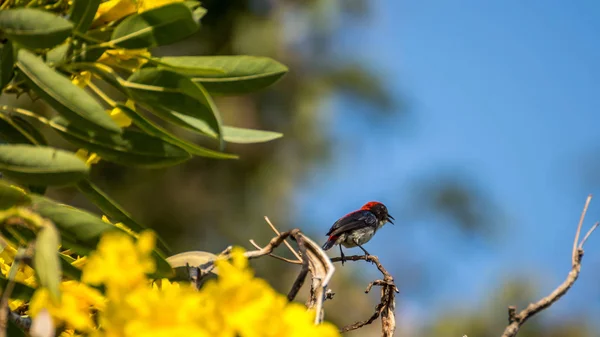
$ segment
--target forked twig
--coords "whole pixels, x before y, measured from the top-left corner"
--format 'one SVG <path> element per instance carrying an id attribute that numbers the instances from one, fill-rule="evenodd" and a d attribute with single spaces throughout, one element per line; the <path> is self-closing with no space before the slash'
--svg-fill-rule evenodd
<path id="1" fill-rule="evenodd" d="M 297 252 L 291 245 L 289 242 L 285 241 L 284 242 L 284 243 L 289 250 L 294 254 L 298 261 L 296 261 L 302 263 L 302 258 Z M 280 233 L 267 216 L 264 216 L 265 220 L 270 227 L 275 233 L 276 235 L 280 235 Z"/>
<path id="2" fill-rule="evenodd" d="M 302 262 L 302 268 L 293 285 L 288 295 L 288 301 L 293 301 L 304 283 L 304 282 L 309 271 L 309 266 L 308 259 L 304 258 Z M 307 256 L 305 244 L 302 236 L 298 236 L 296 241 L 297 241 L 300 250 L 303 256 Z"/>
<path id="3" fill-rule="evenodd" d="M 346 261 L 358 261 L 363 260 L 375 264 L 383 276 L 383 279 L 370 282 L 365 291 L 367 293 L 371 290 L 373 286 L 381 286 L 381 299 L 379 304 L 375 308 L 374 314 L 366 320 L 357 322 L 346 326 L 340 329 L 342 333 L 358 329 L 373 322 L 379 317 L 381 316 L 382 326 L 382 336 L 389 337 L 393 336 L 395 329 L 395 317 L 394 313 L 395 309 L 395 294 L 399 292 L 392 276 L 383 266 L 380 262 L 377 256 L 369 255 L 356 255 L 352 256 L 348 256 L 343 259 Z M 342 261 L 340 257 L 332 258 L 332 262 L 337 262 Z"/>
<path id="4" fill-rule="evenodd" d="M 301 261 L 288 259 L 284 257 L 276 255 L 272 253 L 268 254 L 268 255 L 272 257 L 288 263 L 295 264 L 302 264 L 303 262 Z M 250 239 L 249 242 L 256 248 L 260 250 L 261 249 L 263 249 L 252 239 Z M 287 243 L 287 241 L 285 241 L 283 242 Z"/>
<path id="5" fill-rule="evenodd" d="M 516 312 L 516 307 L 512 306 L 508 308 L 509 319 L 509 323 L 501 337 L 512 337 L 516 336 L 521 326 L 530 318 L 536 314 L 547 308 L 560 299 L 572 286 L 578 278 L 581 268 L 581 263 L 584 252 L 582 247 L 588 238 L 598 226 L 598 223 L 591 227 L 580 243 L 579 239 L 583 222 L 592 197 L 593 196 L 589 195 L 582 211 L 575 236 L 572 252 L 572 266 L 565 281 L 555 289 L 552 293 L 536 302 L 530 304 L 518 314 Z"/>

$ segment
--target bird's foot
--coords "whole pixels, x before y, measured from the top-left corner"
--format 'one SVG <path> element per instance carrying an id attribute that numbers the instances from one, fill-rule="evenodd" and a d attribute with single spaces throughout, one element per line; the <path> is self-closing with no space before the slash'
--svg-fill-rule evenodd
<path id="1" fill-rule="evenodd" d="M 345 255 L 342 254 L 341 257 L 341 263 L 343 267 L 345 261 L 346 261 Z"/>

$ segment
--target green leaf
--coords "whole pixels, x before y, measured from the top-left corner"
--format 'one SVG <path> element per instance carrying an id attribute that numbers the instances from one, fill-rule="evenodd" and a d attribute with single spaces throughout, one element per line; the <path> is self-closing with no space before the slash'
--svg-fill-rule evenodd
<path id="1" fill-rule="evenodd" d="M 166 142 L 161 139 L 138 131 L 127 129 L 120 135 L 106 135 L 102 134 L 98 135 L 92 132 L 75 128 L 62 118 L 58 117 L 51 121 L 50 125 L 64 138 L 75 145 L 86 149 L 97 154 L 105 160 L 119 164 L 138 167 L 153 168 L 157 168 L 166 167 L 178 164 L 191 158 L 190 154 L 181 148 L 173 144 Z"/>
<path id="2" fill-rule="evenodd" d="M 166 57 L 160 58 L 160 61 L 173 67 L 177 71 L 194 77 L 193 80 L 202 84 L 211 94 L 230 95 L 246 94 L 255 91 L 260 90 L 271 85 L 280 79 L 289 69 L 280 63 L 270 58 L 265 57 L 245 56 L 181 56 L 179 57 Z M 188 69 L 210 69 L 221 70 L 223 74 L 204 74 L 200 71 L 194 75 Z M 187 70 L 178 70 L 180 68 Z"/>
<path id="3" fill-rule="evenodd" d="M 130 49 L 147 48 L 163 45 L 171 44 L 189 36 L 198 30 L 199 24 L 194 20 L 191 10 L 185 5 L 181 3 L 174 3 L 159 7 L 128 17 L 117 26 L 112 35 L 110 43 L 119 47 Z"/>
<path id="4" fill-rule="evenodd" d="M 8 85 L 14 76 L 14 60 L 13 47 L 11 42 L 7 41 L 3 46 L 0 52 L 0 92 Z"/>
<path id="5" fill-rule="evenodd" d="M 0 147 L 0 171 L 10 178 L 22 184 L 43 185 L 67 185 L 78 181 L 84 178 L 88 175 L 89 169 L 81 159 L 77 157 L 72 153 L 50 147 L 43 146 L 21 145 L 10 145 L 2 144 Z"/>
<path id="6" fill-rule="evenodd" d="M 61 265 L 59 259 L 58 250 L 60 243 L 59 234 L 54 226 L 45 226 L 38 232 L 35 244 L 34 267 L 41 286 L 46 287 L 55 301 L 60 299 Z"/>
<path id="7" fill-rule="evenodd" d="M 73 28 L 73 24 L 67 20 L 55 14 L 38 9 L 30 8 L 18 8 L 0 11 L 0 28 L 9 39 L 29 49 L 42 49 L 51 48 L 63 42 L 71 33 Z"/>
<path id="8" fill-rule="evenodd" d="M 73 62 L 94 62 L 100 58 L 109 47 L 110 46 L 99 46 L 98 42 L 109 42 L 113 29 L 108 27 L 89 31 L 82 35 L 78 35 L 73 41 L 77 50 L 74 56 Z"/>
<path id="9" fill-rule="evenodd" d="M 127 115 L 134 123 L 134 124 L 147 133 L 157 137 L 180 147 L 193 155 L 221 159 L 237 159 L 238 155 L 224 153 L 211 150 L 179 138 L 173 134 L 158 125 L 147 119 L 139 113 L 122 104 L 117 104 L 117 107 Z"/>
<path id="10" fill-rule="evenodd" d="M 37 95 L 42 98 L 62 115 L 69 120 L 82 127 L 104 132 L 119 133 L 122 131 L 119 127 L 110 117 L 105 111 L 104 108 L 83 89 L 76 86 L 66 77 L 58 73 L 47 65 L 38 57 L 32 53 L 24 49 L 19 49 L 17 59 L 17 66 L 25 76 L 29 85 L 33 88 Z"/>
<path id="11" fill-rule="evenodd" d="M 216 68 L 208 68 L 201 66 L 203 65 L 195 66 L 193 64 L 188 64 L 184 62 L 165 62 L 160 58 L 146 58 L 150 63 L 155 65 L 161 68 L 165 68 L 177 72 L 181 74 L 189 77 L 198 76 L 209 76 L 221 75 L 226 74 L 225 70 Z"/>
<path id="12" fill-rule="evenodd" d="M 267 142 L 279 138 L 280 138 L 284 135 L 276 132 L 241 128 L 228 126 L 224 126 L 223 129 L 224 139 L 226 142 L 243 144 L 256 143 Z"/>
<path id="13" fill-rule="evenodd" d="M 49 145 L 44 136 L 36 127 L 32 125 L 26 120 L 18 116 L 11 116 L 0 114 L 0 139 L 2 139 L 8 143 L 13 144 Z M 47 191 L 45 186 L 28 186 L 29 190 L 34 193 L 43 194 Z"/>
<path id="14" fill-rule="evenodd" d="M 120 206 L 117 202 L 113 200 L 105 193 L 90 181 L 88 180 L 83 180 L 77 184 L 78 189 L 100 209 L 105 214 L 116 222 L 120 222 L 135 232 L 139 232 L 148 228 L 134 221 L 130 214 Z M 159 249 L 166 251 L 170 251 L 165 242 L 160 237 L 158 241 L 161 247 Z"/>
<path id="15" fill-rule="evenodd" d="M 18 188 L 12 186 L 5 181 L 0 179 L 0 210 L 7 209 L 16 206 L 20 206 L 27 205 L 31 203 L 31 198 L 24 192 Z"/>
<path id="16" fill-rule="evenodd" d="M 210 96 L 202 86 L 196 84 L 186 77 L 178 73 L 164 69 L 150 68 L 144 68 L 134 73 L 128 80 L 127 88 L 130 95 L 137 103 L 144 106 L 154 113 L 167 120 L 197 132 L 219 138 L 222 144 L 221 118 L 218 109 Z"/>
<path id="17" fill-rule="evenodd" d="M 70 48 L 69 43 L 64 43 L 55 47 L 46 53 L 46 64 L 51 67 L 55 67 L 65 62 L 69 49 Z"/>
<path id="18" fill-rule="evenodd" d="M 206 15 L 207 11 L 205 8 L 199 7 L 193 10 L 193 19 L 197 22 L 198 22 Z"/>
<path id="19" fill-rule="evenodd" d="M 35 195 L 32 195 L 33 205 L 33 210 L 42 216 L 52 221 L 59 230 L 61 235 L 61 239 L 66 246 L 80 255 L 88 255 L 96 246 L 102 233 L 110 231 L 122 231 L 121 229 L 103 221 L 99 217 L 85 211 L 66 205 L 57 203 L 47 198 Z"/>
<path id="20" fill-rule="evenodd" d="M 97 11 L 101 1 L 99 0 L 74 0 L 71 8 L 70 15 L 70 19 L 73 23 L 75 32 L 84 33 L 89 29 Z"/>
<path id="21" fill-rule="evenodd" d="M 193 11 L 195 9 L 201 6 L 201 2 L 199 1 L 191 0 L 187 0 L 189 1 L 183 1 L 183 5 L 184 3 L 189 9 Z"/>
<path id="22" fill-rule="evenodd" d="M 25 120 L 17 116 L 11 116 L 0 114 L 0 138 L 9 143 L 15 144 L 47 145 L 45 139 L 41 133 Z"/>
<path id="23" fill-rule="evenodd" d="M 102 234 L 112 231 L 119 231 L 128 235 L 130 234 L 111 224 L 102 221 L 99 217 L 87 212 L 67 205 L 61 204 L 44 197 L 33 195 L 32 197 L 34 210 L 43 217 L 47 218 L 53 222 L 59 230 L 63 245 L 80 255 L 87 255 L 96 248 Z M 154 251 L 152 255 L 156 263 L 157 269 L 155 277 L 168 277 L 173 273 L 171 267 L 159 253 Z"/>
<path id="24" fill-rule="evenodd" d="M 40 131 L 26 120 L 16 115 L 9 116 L 9 115 L 0 114 L 0 138 L 9 143 L 14 144 L 47 145 L 47 141 Z M 45 193 L 46 187 L 44 186 L 28 186 L 29 190 L 34 193 L 43 194 Z"/>
<path id="25" fill-rule="evenodd" d="M 37 128 L 24 119 L 19 116 L 11 116 L 12 122 L 28 135 L 30 139 L 34 139 L 34 145 L 46 145 L 48 144 L 45 138 L 38 128 Z"/>

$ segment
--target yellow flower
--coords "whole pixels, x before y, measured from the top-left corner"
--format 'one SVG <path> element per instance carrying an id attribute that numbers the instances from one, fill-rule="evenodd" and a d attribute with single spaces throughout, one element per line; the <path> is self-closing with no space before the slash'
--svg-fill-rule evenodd
<path id="1" fill-rule="evenodd" d="M 329 337 L 340 336 L 338 329 L 332 324 L 328 322 L 324 322 L 318 325 L 314 325 L 315 311 L 313 310 L 307 311 L 306 307 L 298 303 L 289 303 L 286 307 L 283 313 L 283 318 L 273 325 L 273 329 L 270 334 L 272 336 L 279 336 L 284 335 L 288 337 L 316 336 L 325 337 Z"/>
<path id="2" fill-rule="evenodd" d="M 160 290 L 150 287 L 141 287 L 128 293 L 111 307 L 114 310 L 107 310 L 106 315 L 101 317 L 101 324 L 108 336 L 138 337 L 136 336 L 151 337 L 192 336 L 204 337 L 213 336 L 205 330 L 202 323 L 208 318 L 203 316 L 197 309 L 202 300 L 201 295 L 188 285 L 172 284 L 164 280 Z"/>
<path id="3" fill-rule="evenodd" d="M 154 271 L 154 264 L 150 256 L 156 240 L 151 231 L 141 232 L 137 241 L 123 232 L 110 232 L 103 235 L 95 252 L 90 255 L 83 269 L 82 282 L 105 285 L 108 300 L 98 313 L 99 330 L 77 329 L 83 332 L 90 332 L 92 337 L 168 337 L 172 336 L 257 337 L 301 336 L 336 337 L 340 335 L 336 327 L 329 323 L 314 325 L 315 312 L 298 303 L 288 303 L 287 298 L 273 289 L 266 281 L 255 277 L 241 248 L 233 248 L 231 260 L 220 260 L 216 262 L 219 272 L 218 279 L 208 281 L 198 292 L 189 284 L 171 283 L 167 278 L 151 283 L 145 274 Z M 69 294 L 66 288 L 63 292 L 62 314 L 48 303 L 49 294 L 44 290 L 38 290 L 35 295 L 34 302 L 44 304 L 59 322 L 66 321 L 68 327 L 89 327 L 89 311 L 82 309 L 83 314 L 69 316 L 74 321 L 67 321 L 67 313 L 73 311 L 75 306 L 72 302 L 63 303 Z M 80 305 L 90 306 L 93 301 L 79 300 Z M 41 310 L 42 305 L 34 304 L 31 311 Z"/>
<path id="4" fill-rule="evenodd" d="M 82 268 L 87 262 L 87 256 L 82 256 L 84 257 L 79 257 L 74 261 L 70 264 L 72 265 L 79 269 L 83 269 Z"/>
<path id="5" fill-rule="evenodd" d="M 117 125 L 122 128 L 129 127 L 132 123 L 132 121 L 120 108 L 116 107 L 111 110 L 110 110 L 109 114 L 110 116 Z M 126 104 L 130 102 L 130 100 L 128 100 Z"/>
<path id="6" fill-rule="evenodd" d="M 7 243 L 0 253 L 0 273 L 6 278 L 8 277 L 12 264 L 16 255 L 17 251 L 10 243 Z M 29 265 L 21 264 L 15 275 L 15 281 L 28 285 L 32 287 L 37 287 L 37 282 L 35 272 Z M 15 310 L 27 303 L 25 301 L 18 299 L 10 299 L 8 303 L 10 310 Z"/>
<path id="7" fill-rule="evenodd" d="M 5 278 L 8 277 L 11 267 L 17 252 L 17 250 L 9 244 L 4 247 L 4 248 L 0 254 L 0 271 Z M 36 279 L 35 272 L 32 268 L 25 264 L 21 263 L 17 272 L 15 276 L 15 281 L 34 287 L 37 285 Z"/>
<path id="8" fill-rule="evenodd" d="M 61 337 L 82 337 L 83 335 L 78 334 L 77 335 L 73 329 L 68 329 L 64 331 L 58 336 Z"/>
<path id="9" fill-rule="evenodd" d="M 88 151 L 84 149 L 80 149 L 74 154 L 78 157 L 85 161 L 85 162 L 87 166 L 90 166 L 97 163 L 101 160 L 101 157 L 99 156 L 95 153 L 91 153 Z"/>
<path id="10" fill-rule="evenodd" d="M 330 322 L 314 326 L 314 311 L 307 311 L 303 305 L 296 303 L 288 303 L 286 297 L 276 292 L 266 281 L 254 277 L 241 248 L 235 248 L 232 252 L 232 261 L 221 260 L 216 262 L 219 273 L 218 279 L 209 281 L 200 291 L 204 299 L 203 304 L 198 310 L 203 312 L 203 317 L 211 317 L 204 322 L 207 328 L 213 335 L 226 336 L 258 337 L 269 336 L 340 336 L 338 331 Z"/>
<path id="11" fill-rule="evenodd" d="M 104 52 L 97 62 L 110 66 L 127 70 L 134 72 L 149 61 L 146 59 L 151 57 L 151 53 L 146 49 L 112 49 Z"/>
<path id="12" fill-rule="evenodd" d="M 137 8 L 135 0 L 110 0 L 105 2 L 101 3 L 96 13 L 94 20 L 92 24 L 92 28 L 99 26 L 106 23 L 119 20 L 131 14 L 135 13 Z"/>
<path id="13" fill-rule="evenodd" d="M 71 79 L 72 83 L 81 88 L 84 88 L 90 83 L 92 75 L 91 72 L 87 71 L 82 71 L 84 72 L 77 73 L 71 76 Z"/>
<path id="14" fill-rule="evenodd" d="M 38 288 L 30 302 L 29 313 L 34 319 L 43 308 L 47 309 L 57 326 L 64 324 L 69 328 L 79 331 L 90 331 L 96 327 L 92 319 L 91 309 L 103 310 L 105 306 L 105 300 L 98 291 L 86 285 L 76 281 L 66 281 L 61 283 L 60 289 L 62 294 L 60 303 L 51 300 L 49 291 L 45 288 Z"/>
<path id="15" fill-rule="evenodd" d="M 166 5 L 172 3 L 179 2 L 183 2 L 183 0 L 139 0 L 137 1 L 138 5 L 138 13 L 140 13 L 148 10 Z"/>
<path id="16" fill-rule="evenodd" d="M 139 239 L 135 243 L 133 238 L 121 232 L 110 232 L 103 235 L 97 247 L 97 250 L 90 255 L 86 264 L 83 269 L 82 281 L 89 284 L 96 285 L 104 284 L 107 288 L 107 294 L 112 299 L 132 290 L 133 289 L 147 283 L 146 273 L 151 273 L 155 271 L 155 265 L 154 260 L 150 257 L 150 253 L 154 247 L 155 241 L 154 234 L 150 231 L 144 231 L 139 235 Z"/>
<path id="17" fill-rule="evenodd" d="M 170 3 L 177 2 L 181 2 L 184 0 L 110 0 L 100 4 L 91 27 L 96 27 L 107 23 L 119 20 L 136 12 L 140 13 L 154 8 L 163 6 Z"/>

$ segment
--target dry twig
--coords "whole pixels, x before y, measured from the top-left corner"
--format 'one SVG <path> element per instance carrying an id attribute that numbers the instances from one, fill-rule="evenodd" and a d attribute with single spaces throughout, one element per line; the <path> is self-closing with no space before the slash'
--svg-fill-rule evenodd
<path id="1" fill-rule="evenodd" d="M 552 293 L 535 303 L 531 303 L 527 307 L 517 314 L 514 306 L 509 307 L 508 311 L 509 315 L 509 323 L 501 337 L 512 337 L 516 336 L 521 326 L 530 318 L 536 314 L 547 308 L 560 299 L 572 286 L 578 278 L 581 268 L 581 263 L 584 252 L 583 245 L 594 230 L 598 227 L 598 222 L 590 229 L 580 243 L 579 238 L 586 213 L 592 197 L 590 194 L 587 199 L 579 221 L 574 241 L 572 252 L 572 266 L 565 281 L 555 289 Z"/>
<path id="2" fill-rule="evenodd" d="M 302 260 L 301 256 L 296 252 L 289 243 L 290 242 L 284 241 L 284 243 L 289 250 L 294 254 L 297 259 L 297 261 L 301 262 Z M 264 216 L 265 220 L 270 227 L 275 233 L 276 235 L 280 235 L 280 233 L 267 216 Z"/>
<path id="3" fill-rule="evenodd" d="M 374 263 L 383 276 L 383 279 L 370 282 L 365 291 L 367 294 L 373 286 L 381 286 L 381 298 L 380 302 L 375 308 L 374 314 L 366 320 L 357 322 L 339 329 L 341 333 L 358 329 L 373 322 L 379 317 L 381 316 L 382 328 L 382 336 L 387 337 L 392 337 L 395 330 L 395 318 L 394 314 L 395 310 L 395 294 L 399 292 L 392 276 L 383 266 L 380 262 L 377 256 L 369 255 L 346 256 L 344 261 L 358 261 L 362 260 Z M 333 262 L 341 261 L 341 257 L 337 257 L 330 260 Z"/>
<path id="4" fill-rule="evenodd" d="M 302 268 L 293 285 L 288 295 L 288 300 L 293 301 L 304 283 L 304 282 L 309 271 L 309 263 L 307 258 L 302 259 Z M 301 256 L 306 256 L 306 248 L 302 236 L 298 236 L 296 240 L 298 244 L 301 254 Z"/>
<path id="5" fill-rule="evenodd" d="M 335 270 L 332 262 L 319 245 L 306 236 L 302 236 L 307 249 L 305 258 L 309 261 L 309 270 L 312 276 L 310 292 L 310 297 L 307 304 L 308 309 L 315 307 L 317 314 L 314 322 L 321 322 L 324 318 L 323 304 L 328 296 L 327 288 Z"/>

